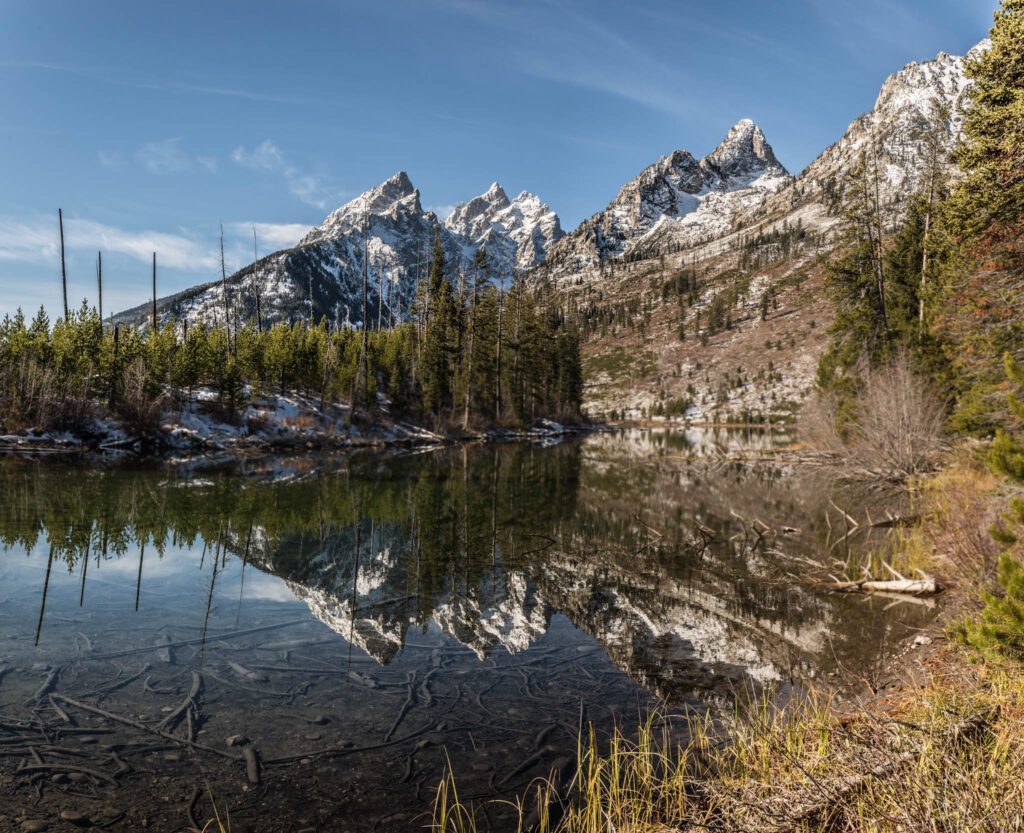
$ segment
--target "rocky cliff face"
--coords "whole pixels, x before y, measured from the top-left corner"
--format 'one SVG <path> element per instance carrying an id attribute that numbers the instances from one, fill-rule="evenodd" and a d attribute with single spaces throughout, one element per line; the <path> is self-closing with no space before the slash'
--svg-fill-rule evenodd
<path id="1" fill-rule="evenodd" d="M 948 156 L 959 137 L 966 91 L 969 85 L 964 66 L 966 57 L 988 48 L 988 40 L 978 43 L 965 57 L 939 53 L 933 60 L 910 63 L 886 79 L 871 110 L 854 120 L 839 140 L 825 150 L 785 188 L 750 212 L 744 219 L 749 224 L 790 212 L 799 207 L 817 207 L 817 216 L 825 217 L 836 214 L 844 183 L 863 159 L 873 169 L 877 164 L 880 200 L 891 223 L 897 222 L 905 207 L 907 199 L 919 190 L 923 174 L 934 156 L 944 156 L 949 173 L 956 174 Z M 813 217 L 816 213 L 805 211 L 805 215 Z"/>

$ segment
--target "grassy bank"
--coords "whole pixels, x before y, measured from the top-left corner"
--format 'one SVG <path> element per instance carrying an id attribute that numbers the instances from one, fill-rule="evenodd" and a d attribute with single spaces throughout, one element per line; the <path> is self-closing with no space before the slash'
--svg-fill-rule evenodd
<path id="1" fill-rule="evenodd" d="M 980 616 L 982 593 L 993 588 L 999 551 L 989 528 L 1006 526 L 1001 517 L 1015 490 L 987 469 L 967 447 L 955 452 L 941 471 L 910 485 L 917 522 L 896 530 L 872 551 L 866 567 L 883 572 L 885 563 L 907 573 L 917 569 L 939 577 L 948 588 L 936 631 L 894 661 L 886 687 L 865 682 L 855 697 L 819 690 L 779 710 L 767 699 L 738 711 L 725 725 L 694 717 L 689 722 L 690 743 L 681 747 L 670 740 L 656 716 L 636 731 L 599 744 L 592 735 L 581 737 L 575 771 L 532 786 L 519 802 L 519 829 L 565 833 L 657 833 L 711 830 L 740 833 L 760 831 L 1024 831 L 1024 668 L 1008 660 L 985 662 L 951 636 L 960 622 Z M 440 784 L 434 809 L 433 829 L 446 833 L 469 833 L 485 829 L 480 809 L 458 801 L 457 772 Z"/>

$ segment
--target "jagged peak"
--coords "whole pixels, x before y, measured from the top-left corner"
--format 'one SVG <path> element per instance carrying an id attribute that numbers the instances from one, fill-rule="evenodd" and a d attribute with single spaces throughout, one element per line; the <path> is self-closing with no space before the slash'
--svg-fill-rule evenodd
<path id="1" fill-rule="evenodd" d="M 507 195 L 503 188 L 498 181 L 494 181 L 482 196 L 489 199 L 491 201 L 508 201 Z"/>
<path id="2" fill-rule="evenodd" d="M 399 170 L 381 183 L 366 191 L 330 213 L 320 225 L 314 228 L 299 242 L 300 246 L 316 242 L 337 235 L 369 221 L 370 215 L 383 216 L 397 211 L 404 213 L 422 214 L 419 193 L 404 170 Z"/>
<path id="3" fill-rule="evenodd" d="M 758 125 L 750 118 L 742 118 L 730 128 L 722 142 L 702 160 L 713 165 L 724 176 L 733 176 L 763 171 L 772 168 L 777 168 L 784 172 L 764 134 Z"/>
<path id="4" fill-rule="evenodd" d="M 414 191 L 415 189 L 406 171 L 399 170 L 380 185 L 378 189 L 382 190 L 387 189 L 397 189 L 407 193 Z"/>

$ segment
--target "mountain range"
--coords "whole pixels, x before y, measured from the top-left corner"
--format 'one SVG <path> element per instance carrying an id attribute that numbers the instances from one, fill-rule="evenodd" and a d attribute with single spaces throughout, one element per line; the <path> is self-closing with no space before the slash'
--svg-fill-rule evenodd
<path id="1" fill-rule="evenodd" d="M 257 316 L 257 296 L 263 322 L 328 319 L 335 326 L 362 326 L 362 285 L 365 271 L 368 287 L 368 326 L 385 326 L 408 319 L 419 280 L 427 275 L 434 238 L 440 238 L 448 265 L 465 272 L 479 247 L 486 247 L 493 281 L 509 283 L 514 276 L 539 265 L 550 247 L 564 235 L 557 215 L 536 196 L 524 191 L 511 200 L 497 181 L 483 194 L 457 206 L 445 221 L 421 205 L 420 194 L 405 171 L 401 171 L 334 211 L 292 247 L 269 254 L 222 280 L 214 280 L 158 301 L 158 313 L 162 321 L 173 319 L 212 323 L 223 319 L 227 308 L 234 320 L 253 321 Z M 145 324 L 151 305 L 145 304 L 120 314 L 116 320 Z"/>
<path id="2" fill-rule="evenodd" d="M 963 57 L 941 53 L 930 61 L 911 63 L 886 79 L 871 110 L 855 119 L 842 136 L 795 176 L 779 162 L 762 130 L 748 118 L 736 122 L 714 150 L 700 158 L 681 148 L 666 154 L 621 187 L 606 207 L 566 234 L 555 211 L 528 191 L 510 199 L 499 183 L 458 206 L 444 220 L 422 206 L 420 193 L 402 171 L 331 213 L 293 247 L 273 253 L 230 275 L 158 301 L 161 320 L 221 321 L 227 308 L 238 321 L 254 320 L 259 296 L 263 322 L 328 319 L 335 326 L 384 326 L 408 318 L 436 236 L 442 242 L 454 281 L 482 246 L 489 255 L 492 281 L 507 284 L 515 277 L 558 288 L 563 306 L 604 324 L 585 334 L 583 350 L 589 378 L 587 404 L 592 412 L 648 413 L 660 402 L 686 399 L 686 413 L 699 418 L 726 411 L 773 415 L 787 412 L 809 387 L 831 313 L 821 288 L 817 257 L 835 245 L 843 190 L 851 173 L 867 153 L 878 174 L 878 194 L 891 225 L 897 222 L 933 156 L 952 148 L 959 133 L 967 81 Z M 694 332 L 725 286 L 717 277 L 734 271 L 744 274 L 731 296 L 736 306 L 727 334 L 710 333 L 723 348 L 702 360 L 694 354 L 694 342 L 680 348 L 675 342 L 692 325 Z M 648 288 L 672 279 L 686 269 L 699 278 L 700 287 L 683 313 L 630 278 L 644 274 Z M 146 325 L 149 304 L 119 314 L 118 321 Z M 779 321 L 772 325 L 755 314 L 767 294 Z M 363 273 L 368 283 L 368 321 L 361 321 Z M 767 343 L 782 354 L 766 358 Z"/>

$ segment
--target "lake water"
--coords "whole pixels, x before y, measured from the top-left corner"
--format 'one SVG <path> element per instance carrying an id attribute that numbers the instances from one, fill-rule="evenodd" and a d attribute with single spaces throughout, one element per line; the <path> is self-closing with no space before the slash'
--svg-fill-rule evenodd
<path id="1" fill-rule="evenodd" d="M 797 693 L 811 679 L 854 673 L 864 676 L 932 614 L 927 607 L 822 593 L 799 578 L 807 563 L 845 557 L 849 541 L 836 542 L 836 513 L 827 518 L 829 490 L 799 471 L 733 462 L 728 455 L 772 445 L 773 435 L 637 429 L 544 446 L 523 444 L 342 457 L 312 456 L 246 463 L 93 469 L 48 461 L 0 460 L 0 830 L 38 819 L 60 830 L 59 812 L 68 810 L 110 830 L 179 831 L 229 811 L 232 831 L 402 831 L 423 829 L 443 769 L 450 760 L 463 798 L 513 798 L 536 776 L 572 770 L 579 725 L 590 722 L 603 737 L 617 724 L 628 728 L 649 712 L 724 711 L 766 685 L 780 699 Z M 509 821 L 498 807 L 486 810 L 496 831 Z"/>

